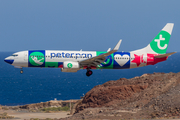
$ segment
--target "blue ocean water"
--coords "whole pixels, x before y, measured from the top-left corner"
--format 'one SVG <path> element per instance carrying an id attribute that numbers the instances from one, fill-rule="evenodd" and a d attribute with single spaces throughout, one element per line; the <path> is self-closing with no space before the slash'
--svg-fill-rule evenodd
<path id="1" fill-rule="evenodd" d="M 112 80 L 116 80 L 123 77 L 127 78 L 131 78 L 136 76 L 140 76 L 145 73 L 163 72 L 167 73 L 172 72 L 178 73 L 180 69 L 180 64 L 179 60 L 180 56 L 180 53 L 177 53 L 169 57 L 167 61 L 159 63 L 153 66 L 148 66 L 140 68 L 131 69 L 115 70 L 93 70 L 93 75 L 89 77 L 85 76 L 86 70 L 81 70 L 76 73 L 63 73 L 57 68 L 23 68 L 24 72 L 23 74 L 20 74 L 20 69 L 14 67 L 4 62 L 4 58 L 12 54 L 12 52 L 0 52 L 0 105 L 21 105 L 33 103 L 44 102 L 57 98 L 57 100 L 61 100 L 78 99 L 95 86 L 106 82 Z"/>

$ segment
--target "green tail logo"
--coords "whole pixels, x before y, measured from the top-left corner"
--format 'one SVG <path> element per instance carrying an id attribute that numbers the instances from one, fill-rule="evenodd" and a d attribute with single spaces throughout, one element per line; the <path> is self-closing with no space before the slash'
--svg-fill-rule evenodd
<path id="1" fill-rule="evenodd" d="M 152 50 L 156 53 L 161 54 L 165 54 L 167 49 L 171 34 L 173 29 L 174 23 L 167 23 L 164 27 L 155 38 L 151 41 L 150 46 Z"/>
<path id="2" fill-rule="evenodd" d="M 162 30 L 161 32 L 160 30 L 160 32 L 153 40 L 150 44 L 151 47 L 153 51 L 159 54 L 165 54 L 167 49 L 170 38 L 171 35 L 167 32 Z"/>

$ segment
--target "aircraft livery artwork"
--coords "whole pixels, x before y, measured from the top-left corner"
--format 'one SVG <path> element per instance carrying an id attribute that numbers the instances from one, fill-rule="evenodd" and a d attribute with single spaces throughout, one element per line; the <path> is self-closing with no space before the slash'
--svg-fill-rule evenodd
<path id="1" fill-rule="evenodd" d="M 166 52 L 172 31 L 174 24 L 172 23 L 167 23 L 166 25 L 152 41 L 144 48 L 137 50 L 129 52 L 117 52 L 121 43 L 121 39 L 114 48 L 115 49 L 102 52 L 104 51 L 72 51 L 50 50 L 35 50 L 23 51 L 15 53 L 11 56 L 7 57 L 4 61 L 16 67 L 17 68 L 21 68 L 21 73 L 23 73 L 22 68 L 25 67 L 37 67 L 44 68 L 42 67 L 53 68 L 61 68 L 62 73 L 63 72 L 76 72 L 81 69 L 87 69 L 86 75 L 88 76 L 92 75 L 92 71 L 89 69 L 124 69 L 141 67 L 149 65 L 153 65 L 159 62 L 161 62 L 167 60 L 168 56 L 169 56 L 175 53 L 175 52 L 170 53 L 166 53 Z"/>

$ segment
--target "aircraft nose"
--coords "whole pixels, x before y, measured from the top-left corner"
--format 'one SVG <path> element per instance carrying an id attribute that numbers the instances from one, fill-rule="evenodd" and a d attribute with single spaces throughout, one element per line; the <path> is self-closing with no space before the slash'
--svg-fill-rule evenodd
<path id="1" fill-rule="evenodd" d="M 14 61 L 14 59 L 11 59 L 8 57 L 4 59 L 5 62 L 9 64 L 12 64 Z"/>

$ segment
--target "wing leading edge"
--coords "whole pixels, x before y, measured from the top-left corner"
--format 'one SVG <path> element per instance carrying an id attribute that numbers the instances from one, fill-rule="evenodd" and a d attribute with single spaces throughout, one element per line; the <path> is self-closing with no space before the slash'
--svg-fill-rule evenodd
<path id="1" fill-rule="evenodd" d="M 79 63 L 82 67 L 85 66 L 95 66 L 100 65 L 100 63 L 104 62 L 106 59 L 106 57 L 117 51 L 118 51 L 119 48 L 122 40 L 119 40 L 119 41 L 116 45 L 113 50 L 109 51 L 106 51 L 108 52 L 103 54 L 87 59 L 79 62 Z"/>

